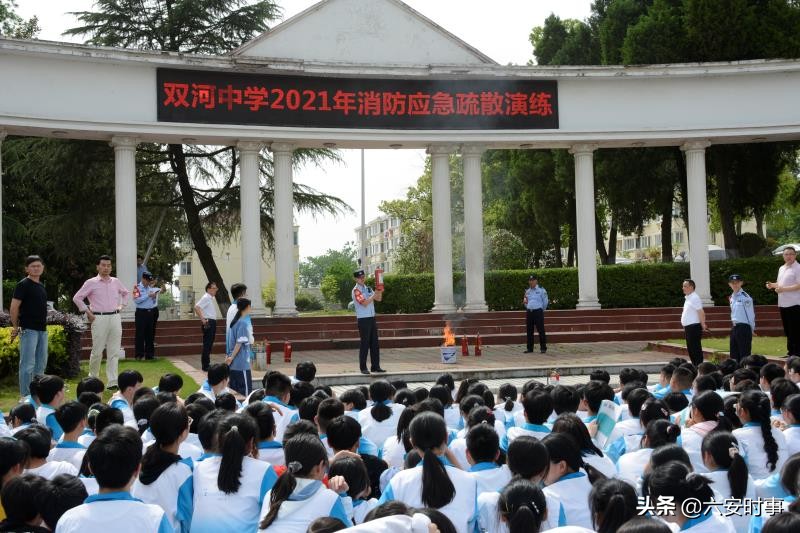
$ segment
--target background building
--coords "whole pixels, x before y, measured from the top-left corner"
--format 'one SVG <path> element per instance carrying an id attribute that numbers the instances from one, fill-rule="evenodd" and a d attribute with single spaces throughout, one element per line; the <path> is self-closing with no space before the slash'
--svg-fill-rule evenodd
<path id="1" fill-rule="evenodd" d="M 400 219 L 383 215 L 372 220 L 366 226 L 364 249 L 365 263 L 363 267 L 369 276 L 375 269 L 380 267 L 385 273 L 392 273 L 394 269 L 394 262 L 392 256 L 393 250 L 399 246 L 401 237 Z M 360 241 L 360 226 L 356 230 L 356 242 Z"/>

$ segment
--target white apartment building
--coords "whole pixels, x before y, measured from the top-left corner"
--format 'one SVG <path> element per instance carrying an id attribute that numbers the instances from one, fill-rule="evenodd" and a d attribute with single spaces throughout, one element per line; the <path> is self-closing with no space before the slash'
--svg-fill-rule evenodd
<path id="1" fill-rule="evenodd" d="M 394 264 L 392 253 L 399 245 L 401 241 L 400 219 L 384 215 L 371 220 L 366 226 L 364 248 L 365 263 L 363 267 L 368 275 L 374 274 L 375 268 L 380 268 L 386 273 L 392 273 L 394 269 Z M 356 229 L 356 242 L 361 242 L 361 226 Z"/>

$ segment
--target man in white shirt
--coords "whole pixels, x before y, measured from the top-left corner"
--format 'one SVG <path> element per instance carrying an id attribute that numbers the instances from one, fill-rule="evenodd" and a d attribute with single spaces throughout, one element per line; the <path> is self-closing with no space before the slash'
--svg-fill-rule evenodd
<path id="1" fill-rule="evenodd" d="M 685 279 L 682 284 L 682 290 L 685 296 L 685 300 L 681 317 L 681 324 L 684 328 L 687 349 L 692 362 L 696 366 L 704 361 L 701 343 L 702 333 L 707 330 L 705 315 L 702 302 L 699 296 L 695 292 L 696 286 L 694 281 L 690 279 Z"/>
<path id="2" fill-rule="evenodd" d="M 195 306 L 195 313 L 201 321 L 203 337 L 203 347 L 201 357 L 202 370 L 207 372 L 210 362 L 210 356 L 215 338 L 216 334 L 217 316 L 215 303 L 215 299 L 218 288 L 214 282 L 210 282 L 206 284 L 205 293 L 200 299 Z"/>
<path id="3" fill-rule="evenodd" d="M 791 245 L 783 250 L 783 257 L 785 264 L 781 266 L 778 273 L 777 282 L 767 282 L 766 287 L 778 293 L 778 304 L 785 334 L 787 338 L 787 355 L 800 355 L 800 265 L 796 260 L 796 251 Z"/>

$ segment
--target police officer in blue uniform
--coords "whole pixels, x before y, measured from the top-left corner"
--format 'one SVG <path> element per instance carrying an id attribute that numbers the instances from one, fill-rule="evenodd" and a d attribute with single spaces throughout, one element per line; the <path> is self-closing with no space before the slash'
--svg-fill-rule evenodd
<path id="1" fill-rule="evenodd" d="M 547 349 L 546 337 L 544 325 L 544 312 L 547 308 L 549 302 L 547 292 L 543 287 L 538 286 L 538 279 L 536 275 L 529 275 L 529 287 L 525 292 L 523 303 L 526 309 L 527 343 L 527 349 L 525 353 L 533 353 L 534 326 L 539 333 L 540 353 L 546 353 Z"/>
<path id="2" fill-rule="evenodd" d="M 731 310 L 732 329 L 730 335 L 730 357 L 738 362 L 751 354 L 752 337 L 755 329 L 755 315 L 753 298 L 742 289 L 743 279 L 739 274 L 732 274 L 729 278 L 729 286 L 733 292 L 729 298 Z"/>
<path id="3" fill-rule="evenodd" d="M 374 291 L 365 284 L 365 270 L 358 270 L 353 273 L 357 283 L 351 292 L 355 310 L 360 338 L 359 362 L 361 373 L 369 376 L 370 372 L 381 373 L 386 372 L 380 366 L 380 356 L 377 324 L 375 318 L 375 311 L 374 302 L 382 300 L 382 291 Z M 367 370 L 366 361 L 368 351 L 370 355 L 371 368 Z"/>
<path id="4" fill-rule="evenodd" d="M 133 296 L 136 307 L 135 316 L 135 354 L 137 360 L 145 359 L 150 360 L 154 359 L 154 345 L 156 314 L 160 289 L 154 287 L 153 278 L 151 272 L 143 271 L 141 281 L 137 284 L 138 292 Z"/>

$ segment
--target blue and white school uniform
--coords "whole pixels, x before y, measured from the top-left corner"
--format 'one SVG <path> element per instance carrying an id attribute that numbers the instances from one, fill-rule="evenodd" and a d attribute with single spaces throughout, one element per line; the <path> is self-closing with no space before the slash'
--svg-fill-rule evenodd
<path id="1" fill-rule="evenodd" d="M 642 448 L 633 452 L 622 455 L 617 463 L 617 473 L 616 477 L 625 481 L 636 487 L 640 478 L 643 474 L 645 466 L 647 465 L 653 452 L 653 448 Z"/>
<path id="2" fill-rule="evenodd" d="M 277 516 L 268 528 L 257 530 L 261 532 L 288 533 L 305 533 L 310 523 L 318 518 L 328 516 L 338 519 L 348 527 L 353 525 L 338 494 L 325 487 L 321 481 L 305 478 L 297 478 L 295 488 L 291 495 L 281 505 Z M 260 519 L 264 518 L 270 510 L 270 500 L 271 494 L 267 494 L 262 505 Z"/>
<path id="3" fill-rule="evenodd" d="M 352 418 L 357 421 L 361 410 L 357 409 L 351 409 L 353 410 L 345 411 L 344 415 Z"/>
<path id="4" fill-rule="evenodd" d="M 365 409 L 360 412 L 358 421 L 361 425 L 362 431 L 362 435 L 366 437 L 375 444 L 383 443 L 391 436 L 396 436 L 397 429 L 397 425 L 400 415 L 404 409 L 404 406 L 397 404 L 389 403 L 392 413 L 387 419 L 380 422 L 374 419 L 371 413 L 371 409 Z"/>
<path id="5" fill-rule="evenodd" d="M 489 492 L 496 492 L 502 490 L 511 479 L 512 475 L 507 466 L 503 465 L 502 467 L 492 462 L 481 462 L 473 465 L 469 468 L 469 472 L 478 484 L 478 493 Z"/>
<path id="6" fill-rule="evenodd" d="M 275 440 L 279 442 L 282 442 L 286 427 L 295 422 L 299 421 L 299 417 L 298 410 L 289 406 L 276 397 L 272 396 L 266 396 L 261 400 L 266 403 L 275 405 L 282 412 L 273 411 L 273 415 L 275 422 L 276 433 Z"/>
<path id="7" fill-rule="evenodd" d="M 38 467 L 25 469 L 25 473 L 37 475 L 49 480 L 61 474 L 67 474 L 77 476 L 79 471 L 80 470 L 69 462 L 65 461 L 49 461 Z"/>
<path id="8" fill-rule="evenodd" d="M 241 484 L 237 493 L 227 495 L 219 489 L 217 481 L 222 457 L 216 453 L 195 464 L 193 479 L 194 495 L 191 533 L 237 533 L 252 532 L 258 529 L 262 504 L 277 480 L 277 475 L 270 464 L 247 456 L 243 458 L 240 480 Z"/>
<path id="9" fill-rule="evenodd" d="M 453 404 L 449 406 L 444 408 L 444 417 L 446 424 L 447 428 L 457 429 L 462 421 L 461 418 L 461 414 L 458 406 Z"/>
<path id="10" fill-rule="evenodd" d="M 466 438 L 467 433 L 470 428 L 468 427 L 463 427 L 455 432 L 449 428 L 450 436 L 447 443 L 458 438 Z M 505 425 L 502 420 L 496 419 L 494 423 L 493 428 L 498 435 L 501 440 L 507 433 Z"/>
<path id="11" fill-rule="evenodd" d="M 485 492 L 478 495 L 478 530 L 487 533 L 509 533 L 508 525 L 500 519 L 500 515 L 498 509 L 498 503 L 500 495 L 500 491 L 494 492 Z M 558 522 L 560 506 L 559 502 L 545 494 L 547 513 L 547 517 L 541 523 L 540 531 L 549 531 L 558 527 Z"/>
<path id="12" fill-rule="evenodd" d="M 234 357 L 230 365 L 230 373 L 231 377 L 229 383 L 233 388 L 246 397 L 251 393 L 252 379 L 250 362 L 252 355 L 249 327 L 248 322 L 240 320 L 231 326 L 226 335 L 226 355 Z M 235 356 L 231 355 L 238 344 L 239 349 Z"/>
<path id="13" fill-rule="evenodd" d="M 2 410 L 0 410 L 0 438 L 5 437 L 10 437 L 12 434 L 11 429 L 6 423 Z"/>
<path id="14" fill-rule="evenodd" d="M 55 529 L 56 533 L 84 533 L 88 531 L 112 531 L 116 533 L 142 533 L 146 532 L 169 533 L 174 532 L 163 509 L 156 505 L 146 504 L 135 498 L 129 492 L 114 492 L 89 496 L 83 504 L 69 510 L 59 519 Z"/>
<path id="15" fill-rule="evenodd" d="M 122 412 L 125 426 L 128 426 L 138 430 L 138 425 L 133 410 L 126 399 L 118 392 L 113 395 L 109 403 L 110 407 L 119 409 Z"/>
<path id="16" fill-rule="evenodd" d="M 33 424 L 29 422 L 30 423 L 23 423 L 18 426 L 13 428 L 11 431 L 12 437 L 17 433 L 31 426 Z M 34 419 L 33 423 L 37 423 Z"/>
<path id="17" fill-rule="evenodd" d="M 681 434 L 681 444 L 687 453 L 691 462 L 693 468 L 696 473 L 705 473 L 709 472 L 702 459 L 702 441 L 705 436 L 693 430 L 694 426 L 684 429 Z"/>
<path id="18" fill-rule="evenodd" d="M 164 510 L 172 528 L 177 532 L 189 533 L 193 511 L 193 464 L 191 459 L 183 459 L 166 468 L 155 481 L 147 485 L 144 484 L 137 478 L 133 485 L 131 492 L 133 496 L 148 504 L 155 504 Z"/>
<path id="19" fill-rule="evenodd" d="M 96 436 L 94 432 L 90 427 L 86 427 L 78 438 L 77 442 L 86 448 L 95 440 Z"/>
<path id="20" fill-rule="evenodd" d="M 382 448 L 381 446 L 379 457 L 386 462 L 391 469 L 393 467 L 401 469 L 404 467 L 406 452 L 403 442 L 397 439 L 396 434 L 384 440 Z M 457 439 L 452 442 L 457 442 Z"/>
<path id="21" fill-rule="evenodd" d="M 714 500 L 721 502 L 732 497 L 730 484 L 728 478 L 728 470 L 724 469 L 719 469 L 702 474 L 712 481 L 711 487 L 714 493 Z M 746 531 L 751 518 L 750 513 L 745 512 L 744 505 L 730 507 L 730 513 L 739 513 L 737 514 L 729 514 L 728 518 L 733 524 L 737 531 Z M 746 492 L 743 498 L 750 500 L 755 500 L 757 496 L 754 482 L 752 478 L 748 475 Z M 718 507 L 717 510 L 722 511 L 723 507 Z"/>
<path id="22" fill-rule="evenodd" d="M 591 451 L 586 450 L 582 450 L 582 456 L 584 463 L 585 463 L 595 468 L 608 478 L 614 477 L 616 475 L 617 471 L 615 463 L 606 455 L 601 456 Z"/>
<path id="23" fill-rule="evenodd" d="M 552 509 L 548 508 L 548 515 L 558 518 L 558 526 L 576 526 L 592 528 L 592 518 L 589 503 L 589 496 L 592 486 L 585 471 L 580 471 L 565 475 L 552 484 L 544 487 L 543 491 L 546 496 L 550 496 L 554 501 L 558 502 L 559 507 Z"/>
<path id="24" fill-rule="evenodd" d="M 63 441 L 56 444 L 56 446 L 50 450 L 47 459 L 48 462 L 53 461 L 63 461 L 72 464 L 75 468 L 79 470 L 81 466 L 87 448 L 77 442 L 69 441 Z"/>
<path id="25" fill-rule="evenodd" d="M 188 439 L 180 443 L 178 451 L 178 455 L 183 459 L 189 459 L 196 462 L 203 453 L 202 447 L 189 442 Z M 143 455 L 148 450 L 146 449 L 155 444 L 155 440 L 150 432 L 151 438 L 145 441 L 143 437 Z M 149 434 L 149 428 L 142 436 Z"/>
<path id="26" fill-rule="evenodd" d="M 99 493 L 99 485 L 95 477 L 89 476 L 79 475 L 78 478 L 82 483 L 87 491 L 87 495 L 90 496 L 95 495 Z"/>
<path id="27" fill-rule="evenodd" d="M 284 451 L 281 442 L 276 441 L 263 441 L 258 443 L 258 460 L 266 462 L 274 466 L 285 466 L 285 460 Z"/>
<path id="28" fill-rule="evenodd" d="M 774 472 L 780 472 L 788 457 L 788 450 L 786 440 L 782 432 L 776 428 L 772 427 L 771 432 L 778 445 L 778 460 L 774 470 L 769 470 L 767 466 L 768 459 L 764 447 L 764 442 L 760 424 L 755 422 L 748 422 L 741 428 L 733 430 L 733 434 L 737 439 L 748 466 L 749 473 L 755 481 L 769 477 Z"/>
<path id="29" fill-rule="evenodd" d="M 681 532 L 694 533 L 736 533 L 737 531 L 729 518 L 722 516 L 714 510 L 697 518 L 687 520 L 680 529 Z"/>
<path id="30" fill-rule="evenodd" d="M 448 447 L 453 454 L 459 465 L 462 469 L 468 469 L 469 465 L 466 453 L 467 451 L 466 438 L 461 437 L 452 440 L 448 445 Z"/>
<path id="31" fill-rule="evenodd" d="M 361 499 L 354 500 L 352 503 L 352 521 L 354 525 L 363 523 L 366 516 L 370 511 L 378 506 L 378 500 L 375 498 L 371 498 L 367 500 Z"/>
<path id="32" fill-rule="evenodd" d="M 41 404 L 36 410 L 36 419 L 40 425 L 48 427 L 52 433 L 52 441 L 58 441 L 63 435 L 63 430 L 56 420 L 55 417 L 55 409 L 46 404 Z"/>
<path id="33" fill-rule="evenodd" d="M 438 509 L 450 519 L 458 533 L 465 533 L 472 532 L 477 519 L 477 506 L 478 486 L 477 482 L 471 474 L 446 464 L 445 469 L 455 488 L 455 494 L 453 500 L 446 505 Z M 403 502 L 410 507 L 417 508 L 425 507 L 421 499 L 423 463 L 421 462 L 416 467 L 398 472 L 391 480 L 379 500 L 379 504 L 395 500 Z"/>
<path id="34" fill-rule="evenodd" d="M 546 426 L 526 422 L 522 425 L 509 428 L 504 436 L 500 440 L 500 447 L 503 451 L 507 451 L 510 443 L 519 436 L 531 436 L 541 440 L 550 433 L 550 429 Z"/>
<path id="35" fill-rule="evenodd" d="M 796 453 L 800 452 L 800 424 L 791 424 L 786 427 L 783 432 L 787 445 L 788 454 L 790 457 Z"/>

